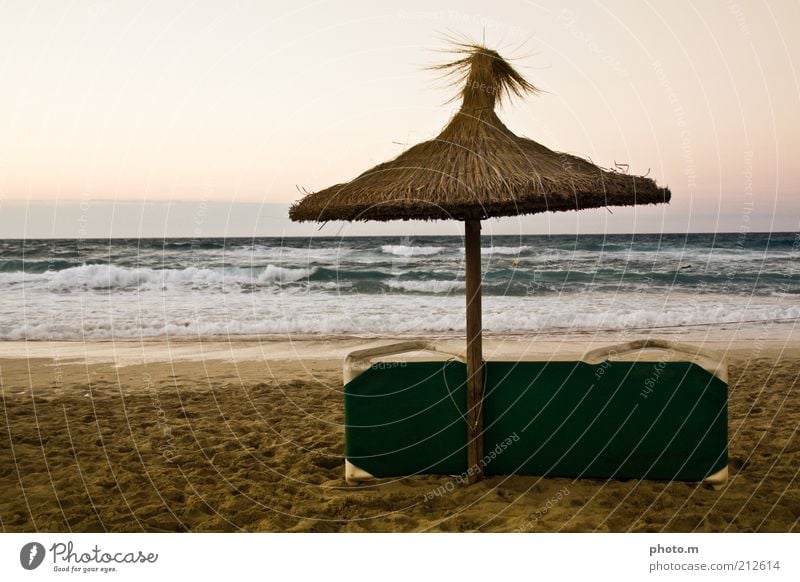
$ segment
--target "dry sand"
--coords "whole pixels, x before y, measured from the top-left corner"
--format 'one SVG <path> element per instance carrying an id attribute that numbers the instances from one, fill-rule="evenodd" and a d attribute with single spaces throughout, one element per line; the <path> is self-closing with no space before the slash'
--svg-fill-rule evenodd
<path id="1" fill-rule="evenodd" d="M 793 327 L 701 330 L 652 334 L 700 344 L 726 355 L 731 373 L 729 419 L 732 478 L 720 492 L 690 483 L 545 479 L 533 477 L 495 477 L 426 501 L 426 494 L 449 482 L 449 477 L 413 477 L 357 489 L 344 485 L 341 357 L 357 347 L 387 342 L 351 338 L 235 339 L 228 341 L 9 342 L 0 344 L 1 411 L 0 416 L 0 525 L 3 531 L 577 531 L 800 531 L 800 402 L 796 393 L 800 366 L 800 341 Z M 486 350 L 490 357 L 575 357 L 592 347 L 621 340 L 613 335 L 556 335 L 488 338 Z"/>

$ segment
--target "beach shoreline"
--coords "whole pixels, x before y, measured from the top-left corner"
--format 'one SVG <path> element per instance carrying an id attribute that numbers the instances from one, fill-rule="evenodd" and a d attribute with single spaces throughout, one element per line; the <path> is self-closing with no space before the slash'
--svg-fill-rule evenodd
<path id="1" fill-rule="evenodd" d="M 74 340 L 14 340 L 0 341 L 0 359 L 35 358 L 84 359 L 91 363 L 115 363 L 120 366 L 155 362 L 216 359 L 238 361 L 301 359 L 341 360 L 351 351 L 402 341 L 426 340 L 435 343 L 447 351 L 456 352 L 463 350 L 463 334 L 456 332 L 439 332 L 428 334 L 392 334 L 334 335 L 318 334 L 179 336 L 172 337 L 154 336 L 137 338 Z M 579 358 L 586 352 L 598 347 L 640 339 L 666 339 L 690 344 L 724 357 L 732 353 L 739 356 L 766 351 L 778 353 L 800 347 L 800 322 L 769 322 L 762 324 L 737 324 L 644 329 L 590 330 L 552 329 L 547 331 L 518 333 L 484 332 L 484 357 L 499 359 L 520 359 Z"/>

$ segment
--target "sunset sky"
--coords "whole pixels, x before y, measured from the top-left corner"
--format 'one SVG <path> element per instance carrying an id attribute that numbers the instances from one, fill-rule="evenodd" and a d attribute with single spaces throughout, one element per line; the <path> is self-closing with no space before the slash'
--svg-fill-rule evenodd
<path id="1" fill-rule="evenodd" d="M 453 92 L 427 66 L 445 61 L 446 35 L 465 35 L 499 49 L 545 94 L 504 105 L 499 115 L 512 130 L 557 150 L 580 154 L 607 168 L 625 162 L 635 174 L 647 173 L 672 189 L 673 201 L 669 206 L 546 215 L 490 222 L 486 227 L 497 233 L 800 230 L 800 37 L 799 1 L 564 2 L 560 1 L 267 2 L 240 0 L 228 2 L 19 2 L 0 3 L 0 236 L 243 236 L 317 233 L 317 225 L 292 225 L 285 216 L 286 206 L 299 196 L 297 186 L 311 191 L 341 182 L 439 132 L 459 105 L 447 102 Z M 458 225 L 403 223 L 388 225 L 329 225 L 318 234 L 419 233 L 458 234 Z"/>

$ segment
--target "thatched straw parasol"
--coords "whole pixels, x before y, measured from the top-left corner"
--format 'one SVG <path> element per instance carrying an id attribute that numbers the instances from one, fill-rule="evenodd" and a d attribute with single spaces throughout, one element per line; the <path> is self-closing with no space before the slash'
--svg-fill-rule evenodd
<path id="1" fill-rule="evenodd" d="M 480 45 L 458 43 L 455 48 L 460 57 L 453 62 L 437 67 L 463 84 L 461 108 L 435 139 L 415 145 L 394 159 L 368 170 L 351 181 L 308 194 L 289 209 L 290 218 L 295 221 L 368 220 L 424 220 L 453 219 L 465 221 L 465 238 L 467 317 L 468 428 L 469 432 L 468 467 L 477 467 L 482 455 L 482 431 L 481 404 L 483 392 L 481 322 L 480 221 L 485 218 L 602 207 L 665 203 L 670 200 L 670 190 L 660 187 L 650 178 L 602 169 L 590 162 L 577 156 L 553 151 L 535 141 L 517 136 L 504 125 L 495 113 L 495 105 L 504 98 L 540 92 L 496 52 Z"/>

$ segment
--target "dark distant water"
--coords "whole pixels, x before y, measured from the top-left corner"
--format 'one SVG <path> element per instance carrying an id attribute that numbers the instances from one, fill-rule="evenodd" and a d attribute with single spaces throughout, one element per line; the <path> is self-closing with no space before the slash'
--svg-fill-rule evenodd
<path id="1" fill-rule="evenodd" d="M 88 240 L 0 240 L 0 339 L 93 338 L 179 335 L 322 333 L 381 334 L 462 331 L 464 316 L 464 241 L 459 237 L 405 237 Z M 800 317 L 800 241 L 794 233 L 745 234 L 704 235 L 484 236 L 484 325 L 488 331 L 521 332 L 555 328 L 616 328 Z"/>

